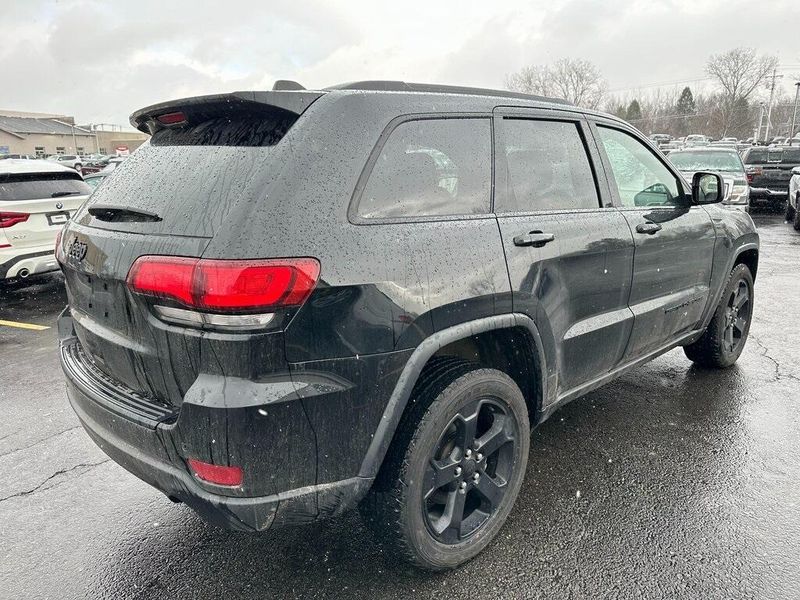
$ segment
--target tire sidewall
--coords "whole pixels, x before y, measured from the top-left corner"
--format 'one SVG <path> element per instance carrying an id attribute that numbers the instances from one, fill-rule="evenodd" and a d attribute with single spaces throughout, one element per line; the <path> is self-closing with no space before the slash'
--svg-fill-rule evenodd
<path id="1" fill-rule="evenodd" d="M 746 344 L 753 317 L 754 299 L 754 282 L 749 268 L 745 264 L 740 264 L 733 269 L 715 315 L 717 336 L 720 349 L 720 356 L 727 367 L 734 364 L 741 354 Z M 750 311 L 741 342 L 733 352 L 726 350 L 723 341 L 725 326 L 725 314 L 730 296 L 743 279 L 747 283 L 749 295 Z"/>
<path id="2" fill-rule="evenodd" d="M 436 569 L 452 568 L 474 557 L 491 541 L 502 527 L 511 510 L 524 478 L 530 443 L 530 430 L 526 403 L 518 387 L 509 377 L 498 371 L 483 369 L 472 372 L 450 384 L 432 403 L 430 409 L 432 418 L 423 423 L 414 436 L 413 450 L 405 457 L 409 464 L 406 501 L 402 509 L 406 514 L 404 520 L 407 538 L 425 563 Z M 441 435 L 456 413 L 466 404 L 477 397 L 485 397 L 501 404 L 515 417 L 516 439 L 512 472 L 502 506 L 492 517 L 464 542 L 452 545 L 444 544 L 436 540 L 428 530 L 423 513 L 423 503 L 421 485 L 428 462 L 438 444 Z"/>

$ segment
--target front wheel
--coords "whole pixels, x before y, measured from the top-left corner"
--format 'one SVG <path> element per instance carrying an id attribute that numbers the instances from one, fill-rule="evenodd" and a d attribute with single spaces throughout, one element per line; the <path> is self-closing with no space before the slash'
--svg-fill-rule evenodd
<path id="1" fill-rule="evenodd" d="M 380 540 L 391 552 L 422 568 L 436 570 L 453 568 L 471 559 L 487 546 L 497 534 L 508 516 L 523 481 L 530 443 L 530 428 L 526 403 L 519 388 L 510 377 L 494 369 L 454 368 L 448 364 L 448 375 L 428 377 L 430 384 L 417 391 L 410 411 L 404 418 L 374 487 L 361 509 Z"/>
<path id="2" fill-rule="evenodd" d="M 746 265 L 740 263 L 732 270 L 716 311 L 703 336 L 695 342 L 684 347 L 685 354 L 692 361 L 705 367 L 726 368 L 734 364 L 743 350 L 749 333 L 752 317 L 754 295 L 752 274 Z"/>

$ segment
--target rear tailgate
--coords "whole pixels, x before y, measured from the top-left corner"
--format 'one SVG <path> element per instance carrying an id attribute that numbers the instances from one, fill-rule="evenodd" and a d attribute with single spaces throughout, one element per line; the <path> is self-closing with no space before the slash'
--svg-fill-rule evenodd
<path id="1" fill-rule="evenodd" d="M 749 151 L 745 158 L 745 163 L 751 186 L 757 188 L 768 189 L 774 192 L 786 193 L 791 177 L 792 168 L 800 164 L 800 148 L 770 148 Z"/>
<path id="2" fill-rule="evenodd" d="M 106 179 L 65 230 L 59 255 L 65 275 L 70 306 L 76 334 L 86 356 L 96 367 L 140 395 L 178 406 L 200 372 L 252 378 L 284 366 L 282 337 L 274 331 L 235 336 L 178 326 L 164 322 L 155 316 L 153 300 L 132 292 L 126 282 L 133 263 L 141 256 L 200 257 L 236 202 L 264 202 L 268 183 L 278 169 L 276 147 L 300 115 L 271 104 L 243 101 L 234 95 L 222 102 L 217 95 L 206 100 L 192 99 L 146 109 L 135 114 L 132 122 L 154 133 L 151 142 L 141 147 Z M 158 119 L 163 114 L 181 115 L 168 126 L 160 126 Z M 258 364 L 246 358 L 255 355 L 260 357 Z"/>

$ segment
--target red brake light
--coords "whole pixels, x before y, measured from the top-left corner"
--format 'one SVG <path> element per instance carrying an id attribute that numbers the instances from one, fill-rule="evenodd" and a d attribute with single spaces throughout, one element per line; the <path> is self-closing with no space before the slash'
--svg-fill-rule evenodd
<path id="1" fill-rule="evenodd" d="M 243 478 L 243 471 L 241 467 L 235 466 L 224 466 L 216 465 L 193 459 L 187 461 L 195 476 L 202 480 L 216 485 L 227 486 L 238 486 L 242 484 Z"/>
<path id="2" fill-rule="evenodd" d="M 209 310 L 240 311 L 296 306 L 303 304 L 315 287 L 319 275 L 320 265 L 316 259 L 308 258 L 265 260 L 216 260 L 178 257 L 144 256 L 136 260 L 129 273 L 127 281 L 132 290 L 144 294 L 173 299 L 189 307 Z"/>
<path id="3" fill-rule="evenodd" d="M 0 212 L 0 228 L 8 228 L 16 224 L 21 223 L 27 221 L 30 215 L 26 213 L 10 212 Z"/>
<path id="4" fill-rule="evenodd" d="M 174 112 L 160 115 L 156 118 L 159 122 L 165 125 L 173 125 L 186 122 L 185 114 L 181 112 Z"/>

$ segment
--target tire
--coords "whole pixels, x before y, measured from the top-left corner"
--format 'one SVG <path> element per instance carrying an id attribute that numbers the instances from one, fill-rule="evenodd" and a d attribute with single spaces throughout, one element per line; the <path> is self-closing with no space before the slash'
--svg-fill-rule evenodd
<path id="1" fill-rule="evenodd" d="M 791 204 L 787 198 L 785 214 L 785 221 L 790 223 L 795 221 L 796 210 Z"/>
<path id="2" fill-rule="evenodd" d="M 361 513 L 390 557 L 400 557 L 415 566 L 434 571 L 454 568 L 472 559 L 486 547 L 499 532 L 513 505 L 523 481 L 530 444 L 530 429 L 527 405 L 519 388 L 509 376 L 497 370 L 477 368 L 456 358 L 427 369 L 412 397 L 413 404 L 403 418 L 373 488 L 361 505 Z"/>
<path id="3" fill-rule="evenodd" d="M 684 347 L 684 352 L 689 359 L 702 366 L 714 368 L 726 368 L 732 366 L 739 357 L 746 343 L 752 319 L 752 312 L 754 299 L 752 274 L 746 265 L 740 264 L 734 267 L 730 274 L 719 303 L 709 324 L 701 338 L 695 342 Z M 746 289 L 746 297 L 741 295 Z"/>

